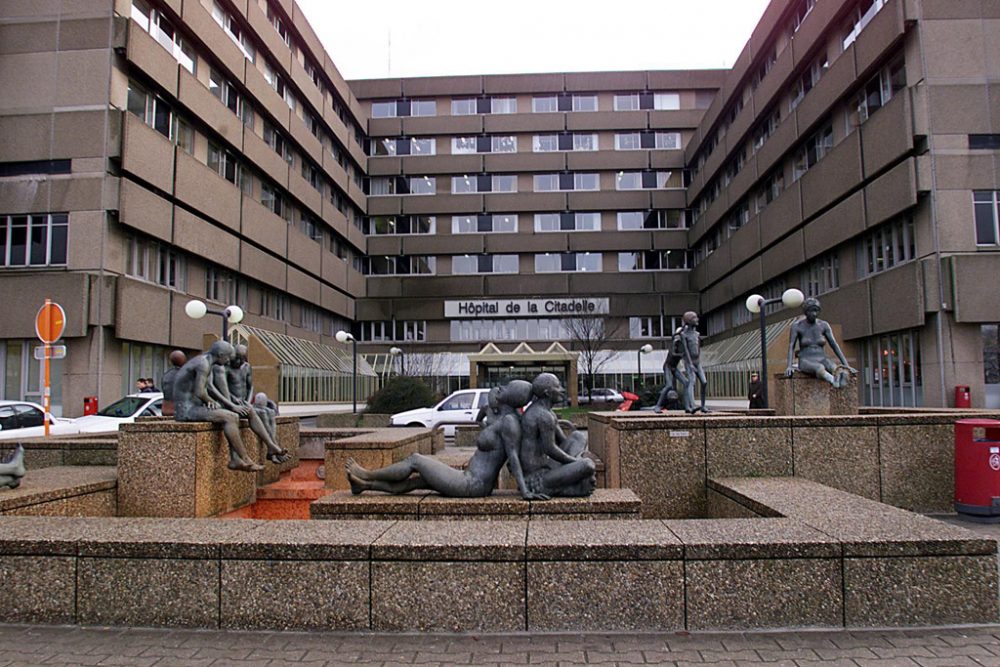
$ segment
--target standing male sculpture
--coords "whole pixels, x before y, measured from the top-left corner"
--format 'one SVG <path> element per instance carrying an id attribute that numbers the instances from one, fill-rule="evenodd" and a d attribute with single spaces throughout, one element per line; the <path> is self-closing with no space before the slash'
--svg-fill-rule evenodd
<path id="1" fill-rule="evenodd" d="M 694 311 L 684 312 L 681 339 L 684 357 L 686 380 L 684 391 L 684 399 L 685 411 L 692 414 L 700 409 L 704 413 L 710 412 L 706 409 L 707 386 L 707 378 L 701 366 L 700 359 L 701 344 L 698 329 L 699 317 Z M 696 378 L 700 382 L 701 390 L 700 394 L 701 400 L 700 408 L 695 405 L 694 388 Z"/>
<path id="2" fill-rule="evenodd" d="M 683 329 L 678 326 L 671 339 L 671 344 L 663 366 L 665 384 L 654 408 L 654 412 L 661 413 L 668 404 L 670 391 L 674 391 L 676 396 L 676 381 L 680 380 L 683 392 L 688 384 L 688 377 L 678 364 L 684 359 L 683 342 L 682 335 Z"/>
<path id="3" fill-rule="evenodd" d="M 795 322 L 791 327 L 786 376 L 791 377 L 795 369 L 793 364 L 796 342 L 799 346 L 798 357 L 798 370 L 805 374 L 815 376 L 828 382 L 835 388 L 846 386 L 848 377 L 857 373 L 856 369 L 851 367 L 836 340 L 829 324 L 825 321 L 817 318 L 822 306 L 817 298 L 807 298 L 803 304 L 804 318 Z M 826 356 L 823 347 L 828 342 L 840 363 L 840 368 Z"/>
<path id="4" fill-rule="evenodd" d="M 214 387 L 220 394 L 219 399 L 225 406 L 227 400 L 234 405 L 250 407 L 251 411 L 247 416 L 251 429 L 265 444 L 268 450 L 267 458 L 274 463 L 282 463 L 290 457 L 277 443 L 275 423 L 267 408 L 259 409 L 252 401 L 252 370 L 247 358 L 247 346 L 238 344 L 234 349 L 234 354 L 227 365 L 213 367 Z"/>
<path id="5" fill-rule="evenodd" d="M 181 422 L 206 421 L 221 425 L 230 449 L 229 469 L 256 473 L 263 468 L 249 457 L 240 436 L 239 421 L 241 416 L 247 417 L 254 412 L 250 406 L 236 405 L 229 401 L 222 402 L 228 409 L 219 408 L 220 394 L 213 386 L 213 366 L 222 366 L 228 363 L 234 353 L 232 345 L 224 341 L 215 341 L 207 351 L 194 357 L 185 363 L 175 377 L 173 387 L 175 413 L 174 420 Z"/>

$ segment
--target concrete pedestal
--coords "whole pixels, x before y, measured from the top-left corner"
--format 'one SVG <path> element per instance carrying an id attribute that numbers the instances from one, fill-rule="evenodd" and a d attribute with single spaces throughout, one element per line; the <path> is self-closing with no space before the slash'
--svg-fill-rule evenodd
<path id="1" fill-rule="evenodd" d="M 169 420 L 151 420 L 121 425 L 119 432 L 118 474 L 119 516 L 170 517 L 207 517 L 230 511 L 254 502 L 259 474 L 228 470 L 229 448 L 221 428 L 207 422 L 176 422 Z M 260 462 L 263 448 L 248 427 L 242 421 L 241 436 L 249 456 L 256 462 Z"/>
<path id="2" fill-rule="evenodd" d="M 797 372 L 790 378 L 782 374 L 775 374 L 770 385 L 769 403 L 777 416 L 813 416 L 854 415 L 858 414 L 858 394 L 857 375 L 850 376 L 846 386 L 837 389 L 826 381 Z"/>

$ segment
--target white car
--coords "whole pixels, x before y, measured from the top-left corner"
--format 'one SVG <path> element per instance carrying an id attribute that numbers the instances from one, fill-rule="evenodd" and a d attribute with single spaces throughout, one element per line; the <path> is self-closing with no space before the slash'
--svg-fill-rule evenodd
<path id="1" fill-rule="evenodd" d="M 624 397 L 621 393 L 614 389 L 608 388 L 594 388 L 588 396 L 586 390 L 579 395 L 578 400 L 578 404 L 621 403 L 624 401 Z"/>
<path id="2" fill-rule="evenodd" d="M 134 422 L 137 417 L 160 416 L 162 407 L 163 395 L 158 392 L 129 394 L 94 414 L 78 418 L 74 421 L 80 433 L 116 432 L 121 424 Z"/>
<path id="3" fill-rule="evenodd" d="M 44 436 L 44 410 L 42 406 L 32 402 L 8 400 L 1 400 L 0 405 L 0 440 L 24 439 Z M 73 434 L 78 432 L 74 419 L 54 417 L 50 415 L 50 435 L 60 435 Z"/>
<path id="4" fill-rule="evenodd" d="M 426 427 L 432 428 L 441 422 L 453 422 L 474 423 L 481 409 L 487 406 L 489 389 L 469 389 L 454 392 L 439 403 L 429 408 L 419 408 L 392 415 L 390 423 L 394 426 Z M 443 429 L 446 436 L 453 436 L 455 429 L 454 425 L 445 425 Z"/>

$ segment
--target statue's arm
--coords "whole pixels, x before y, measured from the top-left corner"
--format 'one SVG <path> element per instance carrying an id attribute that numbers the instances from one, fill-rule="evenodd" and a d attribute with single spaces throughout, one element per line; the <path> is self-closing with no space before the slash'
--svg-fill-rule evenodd
<path id="1" fill-rule="evenodd" d="M 545 433 L 542 437 L 543 452 L 556 461 L 564 464 L 573 463 L 578 460 L 570 455 L 557 445 L 557 432 L 561 436 L 563 436 L 553 415 L 550 419 L 546 419 L 544 426 Z"/>
<path id="2" fill-rule="evenodd" d="M 842 350 L 836 340 L 833 334 L 832 329 L 828 323 L 826 322 L 823 333 L 827 341 L 830 345 L 836 356 L 843 366 L 847 368 L 852 373 L 857 373 L 856 369 L 852 368 L 848 362 Z"/>
<path id="3" fill-rule="evenodd" d="M 248 404 L 252 403 L 254 394 L 253 389 L 253 382 L 252 369 L 249 363 L 246 364 L 245 389 L 243 400 Z"/>
<path id="4" fill-rule="evenodd" d="M 243 416 L 247 416 L 248 408 L 239 405 L 233 401 L 228 388 L 228 381 L 225 368 L 224 367 L 213 364 L 208 371 L 211 375 L 211 381 L 206 382 L 206 392 L 210 396 L 212 401 L 219 404 L 227 409 L 238 413 Z"/>
<path id="5" fill-rule="evenodd" d="M 547 500 L 548 496 L 531 492 L 527 487 L 524 477 L 523 470 L 520 459 L 520 448 L 522 435 L 520 427 L 504 424 L 501 428 L 501 435 L 508 461 L 510 470 L 515 479 L 519 491 L 523 499 L 527 500 L 532 499 Z"/>
<path id="6" fill-rule="evenodd" d="M 206 367 L 205 363 L 196 365 L 192 385 L 193 395 L 206 405 L 211 405 L 214 401 L 207 390 L 210 383 L 210 367 Z"/>
<path id="7" fill-rule="evenodd" d="M 799 334 L 797 326 L 793 324 L 791 328 L 789 339 L 789 346 L 787 359 L 786 376 L 791 377 L 794 373 L 794 355 L 795 347 Z M 766 377 L 761 379 L 766 382 Z"/>

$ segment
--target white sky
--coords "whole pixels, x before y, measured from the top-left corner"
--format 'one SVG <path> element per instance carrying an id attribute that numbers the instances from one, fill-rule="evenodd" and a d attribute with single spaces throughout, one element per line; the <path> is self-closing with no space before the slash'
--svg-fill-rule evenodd
<path id="1" fill-rule="evenodd" d="M 666 69 L 731 68 L 770 0 L 602 0 L 502 0 L 297 0 L 345 79 L 479 74 Z"/>

